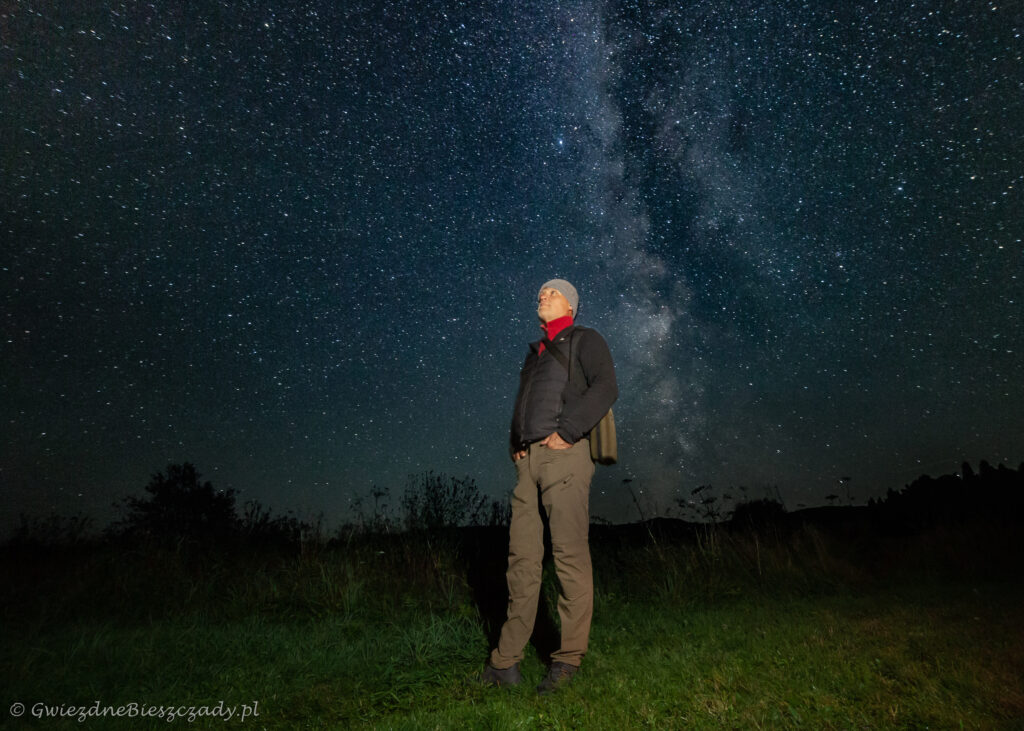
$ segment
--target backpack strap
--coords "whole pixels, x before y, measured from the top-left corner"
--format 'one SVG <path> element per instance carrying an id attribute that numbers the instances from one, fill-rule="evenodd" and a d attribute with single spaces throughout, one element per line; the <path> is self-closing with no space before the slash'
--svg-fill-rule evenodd
<path id="1" fill-rule="evenodd" d="M 556 360 L 568 371 L 571 379 L 571 370 L 568 358 L 546 335 L 541 341 Z M 571 351 L 571 341 L 572 335 L 570 332 L 570 353 Z"/>
<path id="2" fill-rule="evenodd" d="M 573 364 L 578 366 L 582 376 L 582 366 L 578 361 L 572 362 L 573 350 L 572 348 L 574 339 L 578 329 L 573 325 L 568 337 L 569 345 L 569 354 L 568 358 L 546 335 L 542 340 L 546 349 L 550 351 L 553 357 L 566 369 L 568 376 L 568 383 L 572 385 L 573 369 Z M 581 390 L 586 390 L 585 382 Z"/>

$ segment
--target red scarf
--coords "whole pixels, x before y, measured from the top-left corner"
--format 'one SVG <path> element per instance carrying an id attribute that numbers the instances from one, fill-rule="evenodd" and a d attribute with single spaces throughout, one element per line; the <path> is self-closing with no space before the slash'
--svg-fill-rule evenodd
<path id="1" fill-rule="evenodd" d="M 545 331 L 547 338 L 553 342 L 555 337 L 563 330 L 573 324 L 573 319 L 570 314 L 542 324 L 542 328 Z M 545 349 L 545 344 L 541 342 L 538 350 L 538 354 L 543 353 Z"/>

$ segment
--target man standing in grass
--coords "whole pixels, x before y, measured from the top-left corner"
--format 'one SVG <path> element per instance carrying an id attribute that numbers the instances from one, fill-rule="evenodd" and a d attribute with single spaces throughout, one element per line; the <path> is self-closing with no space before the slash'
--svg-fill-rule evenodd
<path id="1" fill-rule="evenodd" d="M 519 664 L 534 627 L 541 586 L 544 545 L 542 508 L 550 529 L 553 556 L 559 585 L 558 611 L 561 625 L 561 647 L 553 655 L 548 674 L 536 689 L 542 694 L 552 691 L 572 680 L 587 650 L 593 603 L 593 579 L 588 541 L 589 521 L 589 488 L 594 469 L 587 435 L 614 404 L 618 394 L 613 363 L 607 344 L 598 331 L 573 325 L 579 302 L 577 290 L 566 280 L 554 279 L 544 284 L 539 291 L 537 311 L 545 337 L 531 344 L 520 377 L 510 435 L 511 454 L 517 471 L 517 482 L 511 498 L 510 543 L 507 576 L 510 597 L 507 616 L 499 641 L 480 679 L 486 685 L 515 685 L 521 682 Z"/>

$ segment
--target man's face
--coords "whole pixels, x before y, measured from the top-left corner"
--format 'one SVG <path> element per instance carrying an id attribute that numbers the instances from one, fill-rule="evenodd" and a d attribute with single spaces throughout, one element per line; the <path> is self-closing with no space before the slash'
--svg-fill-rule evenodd
<path id="1" fill-rule="evenodd" d="M 554 288 L 544 288 L 539 292 L 537 312 L 540 319 L 546 323 L 565 316 L 571 315 L 572 311 L 567 298 Z"/>

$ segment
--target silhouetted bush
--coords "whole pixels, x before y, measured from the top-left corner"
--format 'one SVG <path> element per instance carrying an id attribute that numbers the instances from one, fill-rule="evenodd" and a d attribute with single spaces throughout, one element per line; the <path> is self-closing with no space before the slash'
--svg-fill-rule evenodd
<path id="1" fill-rule="evenodd" d="M 734 509 L 730 519 L 730 524 L 738 528 L 753 528 L 758 529 L 781 524 L 786 518 L 787 512 L 784 505 L 775 499 L 765 498 L 740 503 Z"/>
<path id="2" fill-rule="evenodd" d="M 389 534 L 399 530 L 398 521 L 395 517 L 389 488 L 384 488 L 374 485 L 371 490 L 369 496 L 361 495 L 354 498 L 351 503 L 354 514 L 353 519 L 342 525 L 337 532 L 338 538 L 346 541 L 357 535 L 377 534 L 375 535 Z M 368 511 L 370 507 L 368 497 L 373 498 L 372 513 Z"/>
<path id="3" fill-rule="evenodd" d="M 77 515 L 69 517 L 53 515 L 44 518 L 30 517 L 22 513 L 18 527 L 7 543 L 11 547 L 42 548 L 77 546 L 94 541 L 95 537 L 91 532 L 93 520 L 85 515 Z"/>
<path id="4" fill-rule="evenodd" d="M 323 541 L 322 516 L 314 523 L 300 520 L 291 513 L 275 516 L 270 509 L 265 507 L 257 501 L 248 501 L 245 506 L 243 514 L 238 523 L 238 536 L 241 541 L 251 544 L 283 547 L 297 545 L 305 548 L 309 546 L 320 545 Z"/>
<path id="5" fill-rule="evenodd" d="M 180 465 L 168 465 L 166 475 L 160 472 L 156 473 L 145 488 L 149 498 L 126 497 L 119 506 L 126 514 L 123 518 L 111 525 L 108 531 L 110 536 L 162 540 L 192 539 L 201 542 L 222 540 L 236 534 L 239 522 L 235 512 L 235 490 L 215 491 L 210 481 L 202 482 L 193 464 L 184 463 Z"/>
<path id="6" fill-rule="evenodd" d="M 458 479 L 429 471 L 409 478 L 401 501 L 406 528 L 410 530 L 430 530 L 483 524 L 489 515 L 487 497 L 481 494 L 474 481 L 469 477 Z"/>

